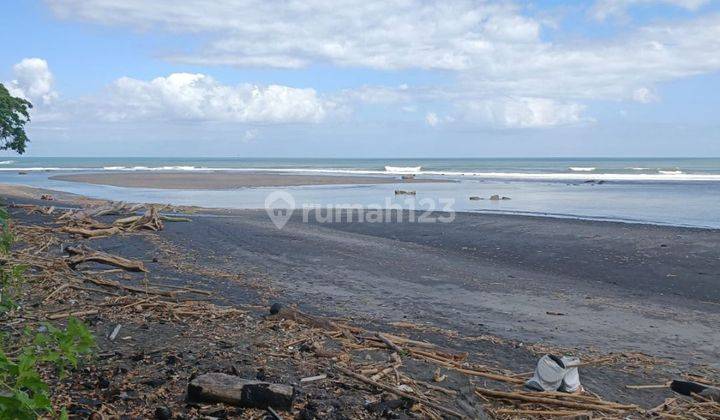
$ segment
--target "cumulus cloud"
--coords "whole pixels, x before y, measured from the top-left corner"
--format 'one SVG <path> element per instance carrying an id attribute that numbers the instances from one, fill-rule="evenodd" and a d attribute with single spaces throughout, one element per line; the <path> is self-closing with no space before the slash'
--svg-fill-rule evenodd
<path id="1" fill-rule="evenodd" d="M 655 24 L 638 28 L 611 39 L 567 43 L 545 41 L 542 36 L 544 20 L 529 15 L 528 11 L 508 2 L 461 0 L 434 1 L 412 0 L 389 2 L 378 0 L 360 0 L 288 2 L 268 2 L 260 0 L 190 0 L 179 3 L 171 1 L 46 0 L 59 17 L 100 23 L 205 35 L 209 42 L 195 51 L 186 51 L 168 58 L 179 62 L 244 66 L 297 67 L 329 63 L 339 67 L 362 67 L 387 70 L 398 69 L 447 70 L 457 81 L 454 95 L 471 96 L 477 100 L 500 98 L 504 96 L 542 98 L 560 102 L 605 99 L 634 100 L 637 89 L 652 89 L 657 83 L 720 70 L 720 15 L 714 14 L 690 20 Z M 371 103 L 405 102 L 410 92 L 367 87 L 354 92 L 356 100 Z M 639 3 L 649 4 L 652 0 L 599 0 L 592 10 L 607 16 Z M 655 0 L 693 10 L 700 8 L 708 0 Z"/>
<path id="2" fill-rule="evenodd" d="M 268 123 L 319 122 L 325 117 L 327 104 L 322 101 L 313 89 L 302 89 L 276 85 L 271 85 L 264 87 L 248 84 L 243 84 L 232 86 L 222 84 L 205 74 L 173 73 L 166 77 L 160 77 L 147 81 L 124 77 L 115 81 L 103 94 L 84 99 L 82 108 L 93 108 L 98 118 L 108 121 L 166 120 L 223 121 L 249 123 Z"/>
<path id="3" fill-rule="evenodd" d="M 465 102 L 460 105 L 460 110 L 463 114 L 466 121 L 481 120 L 498 127 L 507 128 L 535 128 L 577 124 L 589 120 L 581 116 L 585 107 L 577 103 L 563 103 L 543 98 L 503 98 L 505 99 L 485 100 Z"/>
<path id="4" fill-rule="evenodd" d="M 601 21 L 611 17 L 626 17 L 627 10 L 631 7 L 640 5 L 666 4 L 693 11 L 697 10 L 701 7 L 709 3 L 710 0 L 598 0 L 591 11 L 594 18 Z"/>
<path id="5" fill-rule="evenodd" d="M 57 98 L 58 94 L 53 89 L 54 79 L 46 60 L 38 58 L 25 58 L 13 66 L 13 72 L 15 79 L 5 84 L 12 95 L 32 101 L 34 103 L 40 101 L 44 104 L 50 104 Z"/>

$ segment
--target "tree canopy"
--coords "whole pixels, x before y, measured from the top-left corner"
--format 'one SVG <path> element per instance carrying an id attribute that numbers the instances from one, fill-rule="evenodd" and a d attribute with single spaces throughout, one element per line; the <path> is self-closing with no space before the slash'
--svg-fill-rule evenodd
<path id="1" fill-rule="evenodd" d="M 26 144 L 29 140 L 24 129 L 25 124 L 30 121 L 29 110 L 33 106 L 30 102 L 24 99 L 11 96 L 9 92 L 4 85 L 0 82 L 0 150 L 13 150 L 20 154 L 25 153 Z"/>

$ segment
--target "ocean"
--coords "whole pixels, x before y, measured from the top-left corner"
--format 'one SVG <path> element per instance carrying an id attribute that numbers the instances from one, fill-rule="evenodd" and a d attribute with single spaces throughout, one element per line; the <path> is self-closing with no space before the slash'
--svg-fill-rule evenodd
<path id="1" fill-rule="evenodd" d="M 415 197 L 394 197 L 395 184 L 310 186 L 286 188 L 295 198 L 298 205 L 343 205 L 386 206 L 390 203 L 423 210 L 441 210 L 438 200 L 455 200 L 451 209 L 458 211 L 525 214 L 552 217 L 565 217 L 710 228 L 720 228 L 720 158 L 554 158 L 532 159 L 476 158 L 442 159 L 294 159 L 270 158 L 83 158 L 5 157 L 0 160 L 0 182 L 61 190 L 101 198 L 130 201 L 143 201 L 231 208 L 262 208 L 271 188 L 255 188 L 217 191 L 141 189 L 82 184 L 48 179 L 51 175 L 92 171 L 260 171 L 308 174 L 349 175 L 398 175 L 411 172 L 418 178 L 440 178 L 452 181 L 447 183 L 420 183 L 402 186 L 418 191 Z M 509 197 L 510 201 L 469 200 L 470 195 L 486 198 L 494 194 Z"/>

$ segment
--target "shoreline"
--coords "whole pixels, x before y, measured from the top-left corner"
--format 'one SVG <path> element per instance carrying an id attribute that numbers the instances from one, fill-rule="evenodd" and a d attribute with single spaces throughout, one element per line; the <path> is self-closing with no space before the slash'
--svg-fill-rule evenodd
<path id="1" fill-rule="evenodd" d="M 634 226 L 645 226 L 675 228 L 704 231 L 715 231 L 720 232 L 720 228 L 711 226 L 687 225 L 618 218 L 611 218 L 541 212 L 515 211 L 511 210 L 505 211 L 480 209 L 476 210 L 455 211 L 456 214 L 484 215 L 523 218 L 580 221 L 595 223 L 603 223 Z M 92 197 L 86 195 L 46 188 L 40 188 L 17 184 L 0 183 L 0 195 L 9 197 L 13 197 L 25 200 L 34 200 L 39 205 L 45 204 L 52 205 L 53 201 L 40 201 L 39 197 L 43 194 L 51 194 L 57 202 L 64 203 L 71 206 L 82 205 L 95 205 L 114 201 L 107 199 Z M 161 206 L 172 205 L 176 208 L 190 209 L 216 215 L 247 211 L 265 210 L 262 208 L 207 207 L 191 205 L 175 205 L 171 203 L 150 203 Z M 127 203 L 140 204 L 131 200 Z M 433 214 L 442 212 L 434 211 Z"/>

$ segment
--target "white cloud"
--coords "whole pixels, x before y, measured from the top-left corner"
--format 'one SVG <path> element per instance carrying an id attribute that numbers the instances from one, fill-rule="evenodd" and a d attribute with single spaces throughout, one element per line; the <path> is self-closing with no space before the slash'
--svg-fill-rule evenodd
<path id="1" fill-rule="evenodd" d="M 632 98 L 636 101 L 642 103 L 649 103 L 659 101 L 659 97 L 654 91 L 648 88 L 643 87 L 636 89 L 633 93 Z"/>
<path id="2" fill-rule="evenodd" d="M 437 1 L 409 0 L 389 2 L 381 0 L 342 0 L 334 2 L 315 0 L 300 2 L 269 2 L 262 0 L 229 0 L 208 2 L 204 0 L 161 0 L 150 2 L 139 0 L 112 1 L 102 0 L 47 0 L 58 16 L 108 24 L 127 25 L 142 29 L 160 28 L 168 31 L 211 34 L 213 40 L 199 51 L 175 55 L 170 59 L 195 64 L 217 64 L 243 66 L 302 67 L 317 62 L 329 62 L 343 66 L 358 66 L 382 69 L 415 68 L 460 70 L 473 66 L 474 57 L 485 48 L 496 48 L 508 43 L 537 42 L 541 26 L 537 22 L 520 14 L 518 7 L 509 4 L 460 0 Z"/>
<path id="3" fill-rule="evenodd" d="M 508 2 L 461 0 L 434 1 L 408 0 L 389 2 L 378 0 L 343 0 L 336 2 L 313 0 L 302 2 L 268 2 L 260 0 L 174 1 L 46 0 L 58 16 L 105 24 L 124 25 L 146 30 L 157 29 L 182 33 L 204 34 L 209 43 L 195 51 L 186 51 L 168 58 L 194 64 L 225 64 L 242 66 L 300 67 L 317 64 L 385 69 L 417 69 L 446 70 L 457 83 L 438 94 L 455 99 L 490 100 L 507 96 L 545 98 L 556 101 L 613 100 L 633 100 L 636 90 L 644 88 L 652 90 L 657 83 L 720 70 L 720 15 L 712 14 L 696 19 L 640 27 L 616 38 L 597 41 L 549 42 L 540 37 L 546 20 L 529 16 L 525 10 Z M 373 103 L 407 102 L 412 89 L 366 88 L 353 92 L 356 100 Z M 593 10 L 607 14 L 640 3 L 650 4 L 650 0 L 600 0 Z M 656 0 L 695 10 L 708 0 Z"/>
<path id="4" fill-rule="evenodd" d="M 480 120 L 498 127 L 509 128 L 531 128 L 548 127 L 560 125 L 568 125 L 580 123 L 589 120 L 582 117 L 582 113 L 585 107 L 577 103 L 560 103 L 546 98 L 505 98 L 494 100 L 482 100 L 462 103 L 460 106 L 464 121 L 475 121 Z"/>
<path id="5" fill-rule="evenodd" d="M 284 86 L 274 85 L 263 87 L 247 84 L 231 86 L 221 84 L 205 74 L 173 73 L 166 77 L 160 77 L 147 81 L 124 77 L 116 80 L 104 94 L 83 99 L 80 108 L 94 109 L 98 118 L 107 121 L 165 120 L 224 121 L 250 123 L 269 123 L 318 122 L 324 119 L 328 104 L 322 101 L 313 89 L 301 89 Z"/>
<path id="6" fill-rule="evenodd" d="M 435 112 L 428 112 L 425 117 L 427 124 L 433 127 L 437 126 L 440 122 L 440 119 Z"/>
<path id="7" fill-rule="evenodd" d="M 34 102 L 40 101 L 44 104 L 49 104 L 55 100 L 58 95 L 53 89 L 54 78 L 45 59 L 37 58 L 25 58 L 13 66 L 13 71 L 15 79 L 6 84 L 6 86 L 11 94 Z"/>
<path id="8" fill-rule="evenodd" d="M 595 4 L 591 12 L 594 18 L 601 21 L 611 17 L 615 17 L 626 18 L 627 9 L 634 6 L 641 5 L 666 4 L 671 5 L 693 11 L 697 10 L 701 7 L 709 3 L 710 0 L 598 0 Z"/>

